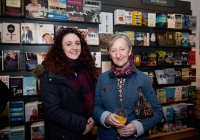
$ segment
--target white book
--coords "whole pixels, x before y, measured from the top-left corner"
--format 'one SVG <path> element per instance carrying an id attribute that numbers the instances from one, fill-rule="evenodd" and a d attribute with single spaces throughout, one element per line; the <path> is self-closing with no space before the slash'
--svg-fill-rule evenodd
<path id="1" fill-rule="evenodd" d="M 167 23 L 167 28 L 175 28 L 175 14 L 168 14 Z"/>
<path id="2" fill-rule="evenodd" d="M 107 12 L 101 12 L 100 16 L 101 24 L 99 24 L 99 33 L 109 33 L 113 34 L 113 13 Z"/>
<path id="3" fill-rule="evenodd" d="M 156 23 L 156 13 L 148 13 L 148 26 L 151 27 L 155 27 Z"/>
<path id="4" fill-rule="evenodd" d="M 10 130 L 10 140 L 25 140 L 25 130 L 24 126 L 14 126 L 16 127 L 11 127 Z"/>
<path id="5" fill-rule="evenodd" d="M 101 52 L 91 52 L 91 54 L 95 63 L 95 65 L 97 68 L 101 68 Z"/>
<path id="6" fill-rule="evenodd" d="M 107 71 L 111 69 L 111 61 L 102 61 L 102 73 Z"/>
<path id="7" fill-rule="evenodd" d="M 182 86 L 176 86 L 175 88 L 174 101 L 182 101 Z"/>
<path id="8" fill-rule="evenodd" d="M 32 102 L 27 102 L 25 105 L 25 121 L 27 122 L 31 121 L 35 121 L 38 120 L 38 105 L 37 107 L 38 101 L 34 101 Z"/>
<path id="9" fill-rule="evenodd" d="M 99 45 L 99 39 L 98 28 L 95 28 L 89 27 L 87 28 L 88 30 L 88 45 Z"/>
<path id="10" fill-rule="evenodd" d="M 130 11 L 125 11 L 125 24 L 128 25 L 132 25 L 132 12 Z"/>
<path id="11" fill-rule="evenodd" d="M 2 25 L 2 43 L 20 43 L 20 24 L 18 23 L 7 23 L 3 22 Z"/>
<path id="12" fill-rule="evenodd" d="M 116 9 L 114 12 L 114 25 L 121 24 L 125 24 L 125 10 L 121 9 Z"/>

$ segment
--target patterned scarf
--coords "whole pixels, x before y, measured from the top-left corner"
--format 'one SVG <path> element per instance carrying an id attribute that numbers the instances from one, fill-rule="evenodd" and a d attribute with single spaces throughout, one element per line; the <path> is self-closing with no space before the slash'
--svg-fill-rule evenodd
<path id="1" fill-rule="evenodd" d="M 71 74 L 67 77 L 71 83 L 75 90 L 79 99 L 81 107 L 85 117 L 90 117 L 93 111 L 94 107 L 95 86 L 94 83 L 91 78 L 88 72 L 85 67 L 86 62 L 85 58 L 84 58 L 80 56 L 77 60 L 68 60 L 71 62 L 75 69 L 76 75 L 75 73 Z"/>

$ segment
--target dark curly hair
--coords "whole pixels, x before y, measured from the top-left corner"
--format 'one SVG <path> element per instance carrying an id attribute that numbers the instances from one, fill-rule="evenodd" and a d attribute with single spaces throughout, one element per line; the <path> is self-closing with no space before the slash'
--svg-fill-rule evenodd
<path id="1" fill-rule="evenodd" d="M 69 62 L 67 57 L 63 50 L 62 45 L 63 38 L 67 35 L 71 33 L 76 35 L 79 37 L 81 44 L 81 53 L 80 55 L 84 57 L 86 60 L 86 67 L 92 79 L 96 82 L 97 82 L 98 73 L 98 69 L 95 67 L 95 63 L 93 59 L 90 51 L 86 41 L 85 40 L 82 34 L 82 32 L 75 28 L 65 28 L 61 30 L 59 30 L 59 32 L 56 37 L 55 35 L 54 42 L 54 43 L 49 50 L 42 64 L 44 67 L 46 71 L 50 71 L 53 73 L 59 74 L 64 76 L 67 77 L 70 73 L 74 73 L 74 69 L 70 62 Z"/>

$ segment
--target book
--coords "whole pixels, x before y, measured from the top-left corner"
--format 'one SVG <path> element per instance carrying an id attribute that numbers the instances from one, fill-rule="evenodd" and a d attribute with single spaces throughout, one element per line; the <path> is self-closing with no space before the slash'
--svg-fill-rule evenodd
<path id="1" fill-rule="evenodd" d="M 143 33 L 143 46 L 149 46 L 149 33 Z"/>
<path id="2" fill-rule="evenodd" d="M 54 43 L 53 38 L 54 40 L 54 25 L 52 24 L 39 24 L 39 38 L 40 36 L 39 41 L 38 43 L 47 44 L 53 44 Z"/>
<path id="3" fill-rule="evenodd" d="M 196 86 L 194 86 L 190 85 L 189 87 L 188 85 L 188 99 L 195 99 L 196 95 Z"/>
<path id="4" fill-rule="evenodd" d="M 42 102 L 37 102 L 38 116 L 38 120 L 44 120 L 44 111 Z"/>
<path id="5" fill-rule="evenodd" d="M 158 33 L 157 36 L 157 46 L 161 47 L 162 46 L 166 46 L 166 37 L 165 33 Z"/>
<path id="6" fill-rule="evenodd" d="M 179 103 L 180 109 L 180 118 L 182 119 L 183 118 L 187 118 L 187 104 L 185 103 Z"/>
<path id="7" fill-rule="evenodd" d="M 131 42 L 131 45 L 134 46 L 134 31 L 125 31 L 125 35 L 128 37 Z"/>
<path id="8" fill-rule="evenodd" d="M 114 12 L 114 25 L 123 24 L 125 24 L 125 10 L 121 9 L 116 9 Z"/>
<path id="9" fill-rule="evenodd" d="M 149 39 L 149 45 L 152 46 L 156 46 L 156 33 L 152 32 L 148 35 L 150 36 Z"/>
<path id="10" fill-rule="evenodd" d="M 174 40 L 175 36 L 174 38 L 174 32 L 167 32 L 165 33 L 166 39 L 166 44 L 169 48 L 171 46 L 175 46 L 175 38 Z"/>
<path id="11" fill-rule="evenodd" d="M 181 81 L 181 68 L 175 68 L 175 83 L 180 83 Z"/>
<path id="12" fill-rule="evenodd" d="M 101 23 L 99 25 L 99 33 L 106 33 L 113 34 L 113 13 L 107 12 L 101 12 L 100 15 L 100 19 Z"/>
<path id="13" fill-rule="evenodd" d="M 1 42 L 4 43 L 18 43 L 19 45 L 20 41 L 20 24 L 18 23 L 8 23 L 2 22 L 2 29 Z"/>
<path id="14" fill-rule="evenodd" d="M 83 0 L 66 0 L 67 4 L 66 5 L 66 18 L 67 20 L 76 21 L 84 21 L 83 5 Z"/>
<path id="15" fill-rule="evenodd" d="M 9 118 L 10 123 L 24 122 L 24 101 L 10 101 L 9 108 L 9 117 L 10 119 Z"/>
<path id="16" fill-rule="evenodd" d="M 144 46 L 144 33 L 142 32 L 134 32 L 134 36 L 135 40 L 134 45 L 137 46 Z"/>
<path id="17" fill-rule="evenodd" d="M 189 78 L 190 82 L 196 82 L 196 68 L 190 68 L 189 71 Z"/>
<path id="18" fill-rule="evenodd" d="M 156 61 L 157 58 L 156 53 L 148 53 L 147 56 L 147 66 L 156 66 L 157 64 L 157 59 Z"/>
<path id="19" fill-rule="evenodd" d="M 89 27 L 87 28 L 88 30 L 88 45 L 99 45 L 99 39 L 98 28 Z"/>
<path id="20" fill-rule="evenodd" d="M 164 71 L 162 70 L 155 70 L 156 80 L 157 80 L 157 84 L 167 84 L 167 82 L 164 76 Z"/>
<path id="21" fill-rule="evenodd" d="M 177 120 L 181 118 L 180 110 L 181 112 L 180 107 L 180 105 L 178 104 L 173 103 L 175 104 L 170 104 L 171 107 L 172 105 L 174 112 L 174 120 Z"/>
<path id="22" fill-rule="evenodd" d="M 182 86 L 182 100 L 187 100 L 188 98 L 188 88 L 190 87 L 186 86 Z"/>
<path id="23" fill-rule="evenodd" d="M 182 75 L 181 80 L 181 82 L 190 82 L 189 75 L 190 68 L 182 68 L 181 75 Z"/>
<path id="24" fill-rule="evenodd" d="M 164 50 L 158 50 L 157 52 L 156 50 L 157 58 L 157 62 L 158 66 L 162 66 L 165 65 L 166 53 L 166 51 Z"/>
<path id="25" fill-rule="evenodd" d="M 48 15 L 48 19 L 54 19 L 63 20 L 67 20 L 67 18 L 66 13 L 67 15 L 66 8 L 66 2 L 68 1 L 64 0 L 58 0 L 54 1 L 52 0 L 48 0 L 48 13 L 47 11 Z"/>
<path id="26" fill-rule="evenodd" d="M 19 70 L 20 68 L 20 51 L 18 50 L 3 50 L 3 56 L 4 60 L 3 65 L 3 70 Z"/>
<path id="27" fill-rule="evenodd" d="M 102 72 L 101 70 L 102 73 L 107 71 L 111 69 L 111 61 L 102 61 L 102 70 L 101 68 Z"/>
<path id="28" fill-rule="evenodd" d="M 23 95 L 25 96 L 32 95 L 36 95 L 37 93 L 36 86 L 37 88 L 36 83 L 36 78 L 32 76 L 25 76 L 23 80 Z"/>
<path id="29" fill-rule="evenodd" d="M 132 12 L 130 11 L 125 11 L 125 21 L 124 21 L 126 25 L 132 25 Z"/>
<path id="30" fill-rule="evenodd" d="M 196 63 L 196 51 L 189 50 L 188 53 L 188 64 L 191 65 L 195 65 Z"/>
<path id="31" fill-rule="evenodd" d="M 165 13 L 156 13 L 156 27 L 163 28 L 167 28 L 167 14 Z"/>
<path id="32" fill-rule="evenodd" d="M 134 55 L 133 61 L 135 65 L 136 66 L 140 66 L 141 64 L 141 53 L 139 53 L 135 52 Z"/>
<path id="33" fill-rule="evenodd" d="M 26 17 L 31 18 L 42 18 L 47 19 L 48 17 L 48 0 L 39 0 L 35 2 L 32 2 L 32 0 L 26 0 L 25 3 Z"/>
<path id="34" fill-rule="evenodd" d="M 0 80 L 5 83 L 8 88 L 9 88 L 9 79 L 10 75 L 0 75 Z"/>
<path id="35" fill-rule="evenodd" d="M 182 29 L 182 14 L 175 14 L 175 28 L 178 29 Z"/>
<path id="36" fill-rule="evenodd" d="M 41 65 L 44 60 L 44 59 L 46 56 L 46 52 L 38 52 L 37 54 L 36 52 L 37 58 L 37 65 Z"/>
<path id="37" fill-rule="evenodd" d="M 170 50 L 168 51 L 166 51 L 166 65 L 174 65 L 174 52 Z"/>
<path id="38" fill-rule="evenodd" d="M 0 136 L 1 140 L 10 140 L 10 126 L 7 126 L 0 129 L 0 134 L 1 138 Z"/>
<path id="39" fill-rule="evenodd" d="M 147 73 L 147 74 L 149 77 L 152 84 L 153 86 L 154 84 L 154 76 L 155 78 L 154 72 L 150 71 L 148 72 Z"/>
<path id="40" fill-rule="evenodd" d="M 174 65 L 182 65 L 181 54 L 182 56 L 182 51 L 176 50 L 174 52 Z"/>
<path id="41" fill-rule="evenodd" d="M 89 22 L 100 23 L 100 19 L 101 7 L 101 1 L 85 0 L 83 0 L 83 12 L 84 20 L 85 22 Z"/>
<path id="42" fill-rule="evenodd" d="M 142 52 L 141 55 L 141 64 L 142 66 L 146 66 L 147 65 L 148 53 L 144 52 Z"/>
<path id="43" fill-rule="evenodd" d="M 16 77 L 9 77 L 9 88 L 12 92 L 12 95 L 11 93 L 10 97 L 23 96 L 23 76 L 18 76 Z"/>
<path id="44" fill-rule="evenodd" d="M 174 32 L 175 36 L 174 34 L 175 40 L 175 46 L 181 46 L 182 44 L 182 32 Z"/>
<path id="45" fill-rule="evenodd" d="M 37 121 L 38 119 L 38 101 L 34 101 L 30 102 L 27 102 L 25 105 L 25 120 L 26 122 Z"/>
<path id="46" fill-rule="evenodd" d="M 183 119 L 182 123 L 184 124 L 182 125 L 187 125 L 187 127 L 194 127 L 194 122 L 195 124 L 194 117 L 194 104 L 192 103 L 186 103 L 187 107 L 187 118 L 185 119 Z"/>
<path id="47" fill-rule="evenodd" d="M 175 28 L 175 14 L 167 14 L 167 28 Z"/>
<path id="48" fill-rule="evenodd" d="M 142 24 L 142 12 L 140 11 L 132 11 L 132 25 L 137 26 L 141 26 Z"/>
<path id="49" fill-rule="evenodd" d="M 155 27 L 156 25 L 156 13 L 148 13 L 148 26 L 151 27 Z"/>
<path id="50" fill-rule="evenodd" d="M 10 128 L 10 140 L 25 140 L 25 129 L 24 125 L 20 125 L 22 126 L 14 126 Z"/>
<path id="51" fill-rule="evenodd" d="M 87 43 L 88 43 L 88 29 L 80 29 L 79 27 L 78 31 L 79 30 Z"/>
<path id="52" fill-rule="evenodd" d="M 33 52 L 25 52 L 25 58 L 26 70 L 29 71 L 33 70 L 38 64 L 37 59 L 37 53 Z"/>
<path id="53" fill-rule="evenodd" d="M 195 47 L 196 45 L 196 35 L 197 34 L 193 33 L 189 35 L 189 39 L 190 45 L 188 46 L 192 47 Z"/>
<path id="54" fill-rule="evenodd" d="M 182 46 L 185 47 L 189 47 L 190 44 L 189 39 L 189 32 L 182 32 Z"/>
<path id="55" fill-rule="evenodd" d="M 166 91 L 166 101 L 167 103 L 174 102 L 175 92 L 175 88 L 173 87 L 165 87 Z"/>
<path id="56" fill-rule="evenodd" d="M 40 43 L 41 38 L 39 32 L 40 34 L 40 27 L 39 23 L 21 23 L 21 36 L 22 40 L 21 40 L 23 44 L 36 44 Z"/>
<path id="57" fill-rule="evenodd" d="M 189 15 L 183 14 L 182 17 L 182 29 L 189 29 Z"/>
<path id="58" fill-rule="evenodd" d="M 189 29 L 192 30 L 196 30 L 196 28 L 197 16 L 195 16 L 189 15 Z"/>
<path id="59" fill-rule="evenodd" d="M 176 102 L 177 101 L 182 101 L 182 87 L 180 86 L 176 86 L 175 89 L 174 101 Z"/>
<path id="60" fill-rule="evenodd" d="M 182 51 L 181 56 L 182 65 L 188 65 L 188 52 Z"/>
<path id="61" fill-rule="evenodd" d="M 24 0 L 2 0 L 2 7 L 1 5 L 2 11 L 1 10 L 2 14 L 2 15 L 9 16 L 15 16 L 19 17 L 20 16 L 24 16 Z"/>
<path id="62" fill-rule="evenodd" d="M 108 50 L 107 49 L 106 44 L 108 40 L 112 35 L 113 34 L 109 34 L 101 33 L 99 35 L 99 49 L 102 54 L 108 54 Z"/>
<path id="63" fill-rule="evenodd" d="M 173 120 L 174 116 L 174 114 L 173 107 L 169 105 L 165 105 L 164 107 L 163 105 L 163 109 L 164 119 L 165 121 L 169 121 Z"/>
<path id="64" fill-rule="evenodd" d="M 45 134 L 44 136 L 45 132 L 44 121 L 40 121 L 42 122 L 36 122 L 32 123 L 31 128 L 31 140 L 34 140 L 39 138 L 39 140 L 44 140 L 45 138 Z"/>
<path id="65" fill-rule="evenodd" d="M 142 26 L 148 26 L 148 12 L 142 12 Z"/>
<path id="66" fill-rule="evenodd" d="M 166 79 L 167 84 L 171 84 L 175 83 L 175 68 L 164 68 L 163 71 L 164 71 L 164 75 Z"/>
<path id="67" fill-rule="evenodd" d="M 156 93 L 158 101 L 162 104 L 162 103 L 166 103 L 166 89 L 164 88 L 159 88 L 161 89 L 156 89 Z"/>
<path id="68" fill-rule="evenodd" d="M 95 63 L 95 65 L 97 68 L 101 68 L 101 52 L 91 52 L 92 57 Z"/>

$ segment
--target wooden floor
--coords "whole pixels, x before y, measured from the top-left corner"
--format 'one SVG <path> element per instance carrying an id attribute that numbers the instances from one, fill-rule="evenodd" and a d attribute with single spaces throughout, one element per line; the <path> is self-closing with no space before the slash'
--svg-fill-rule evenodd
<path id="1" fill-rule="evenodd" d="M 200 136 L 195 136 L 191 137 L 180 139 L 178 140 L 200 140 Z"/>

